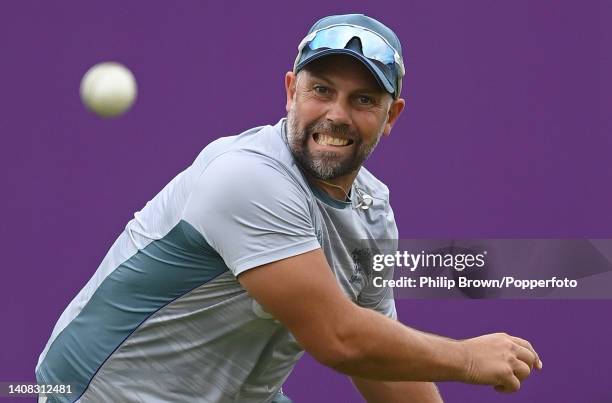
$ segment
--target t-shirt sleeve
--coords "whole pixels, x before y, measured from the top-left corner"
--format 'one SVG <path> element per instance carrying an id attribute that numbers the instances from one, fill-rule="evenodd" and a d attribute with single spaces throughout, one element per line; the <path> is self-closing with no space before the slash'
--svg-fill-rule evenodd
<path id="1" fill-rule="evenodd" d="M 306 193 L 297 181 L 279 162 L 259 154 L 241 151 L 227 153 L 218 157 L 207 166 L 196 181 L 184 211 L 184 219 L 200 232 L 206 241 L 222 258 L 234 275 L 238 275 L 248 269 L 320 248 L 312 220 Z"/>

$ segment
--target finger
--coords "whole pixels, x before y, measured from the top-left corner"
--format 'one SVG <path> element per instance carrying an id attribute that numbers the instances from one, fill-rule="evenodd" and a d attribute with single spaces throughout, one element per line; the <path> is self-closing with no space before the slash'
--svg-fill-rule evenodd
<path id="1" fill-rule="evenodd" d="M 511 393 L 519 390 L 521 385 L 519 380 L 517 377 L 513 375 L 503 380 L 503 383 L 494 387 L 495 390 L 501 393 Z"/>
<path id="2" fill-rule="evenodd" d="M 538 364 L 537 363 L 538 359 L 536 354 L 532 351 L 522 346 L 517 345 L 515 348 L 516 357 L 522 362 L 531 368 Z"/>
<path id="3" fill-rule="evenodd" d="M 542 368 L 542 362 L 538 354 L 533 347 L 530 342 L 524 339 L 518 337 L 512 336 L 510 336 L 513 341 L 518 344 L 530 350 L 536 356 L 535 365 L 536 368 L 541 370 Z"/>
<path id="4" fill-rule="evenodd" d="M 514 375 L 519 379 L 517 380 L 522 381 L 530 375 L 531 371 L 531 367 L 526 364 L 525 362 L 519 360 L 518 359 L 513 367 L 513 368 Z"/>

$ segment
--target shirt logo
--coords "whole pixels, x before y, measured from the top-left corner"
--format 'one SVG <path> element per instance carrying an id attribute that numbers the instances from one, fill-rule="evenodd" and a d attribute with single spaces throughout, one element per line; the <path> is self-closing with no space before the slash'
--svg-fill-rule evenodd
<path id="1" fill-rule="evenodd" d="M 351 253 L 351 258 L 353 262 L 353 272 L 349 281 L 352 284 L 361 282 L 363 278 L 365 272 L 372 271 L 370 267 L 372 260 L 372 254 L 370 249 L 364 248 L 356 248 Z"/>

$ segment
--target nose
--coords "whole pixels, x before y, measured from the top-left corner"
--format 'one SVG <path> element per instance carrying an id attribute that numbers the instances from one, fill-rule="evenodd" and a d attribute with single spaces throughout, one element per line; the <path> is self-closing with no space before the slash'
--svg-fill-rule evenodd
<path id="1" fill-rule="evenodd" d="M 337 97 L 334 101 L 329 103 L 329 108 L 326 115 L 327 120 L 331 123 L 337 125 L 350 125 L 350 115 L 349 106 L 347 102 L 340 97 Z"/>

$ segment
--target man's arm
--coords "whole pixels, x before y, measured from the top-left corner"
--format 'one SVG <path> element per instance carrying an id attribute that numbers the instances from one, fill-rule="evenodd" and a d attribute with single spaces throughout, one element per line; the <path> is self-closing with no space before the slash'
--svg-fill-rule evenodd
<path id="1" fill-rule="evenodd" d="M 375 381 L 356 377 L 352 377 L 351 380 L 365 400 L 369 403 L 444 403 L 434 383 L 428 382 L 393 382 Z"/>
<path id="2" fill-rule="evenodd" d="M 242 273 L 238 278 L 247 291 L 270 313 L 290 330 L 304 349 L 320 362 L 345 374 L 374 380 L 393 381 L 446 381 L 451 380 L 495 386 L 498 391 L 514 391 L 519 389 L 521 380 L 527 377 L 534 365 L 539 366 L 537 355 L 527 341 L 503 334 L 486 335 L 473 339 L 458 341 L 416 331 L 373 311 L 356 306 L 341 292 L 321 250 L 316 250 L 260 266 Z"/>

